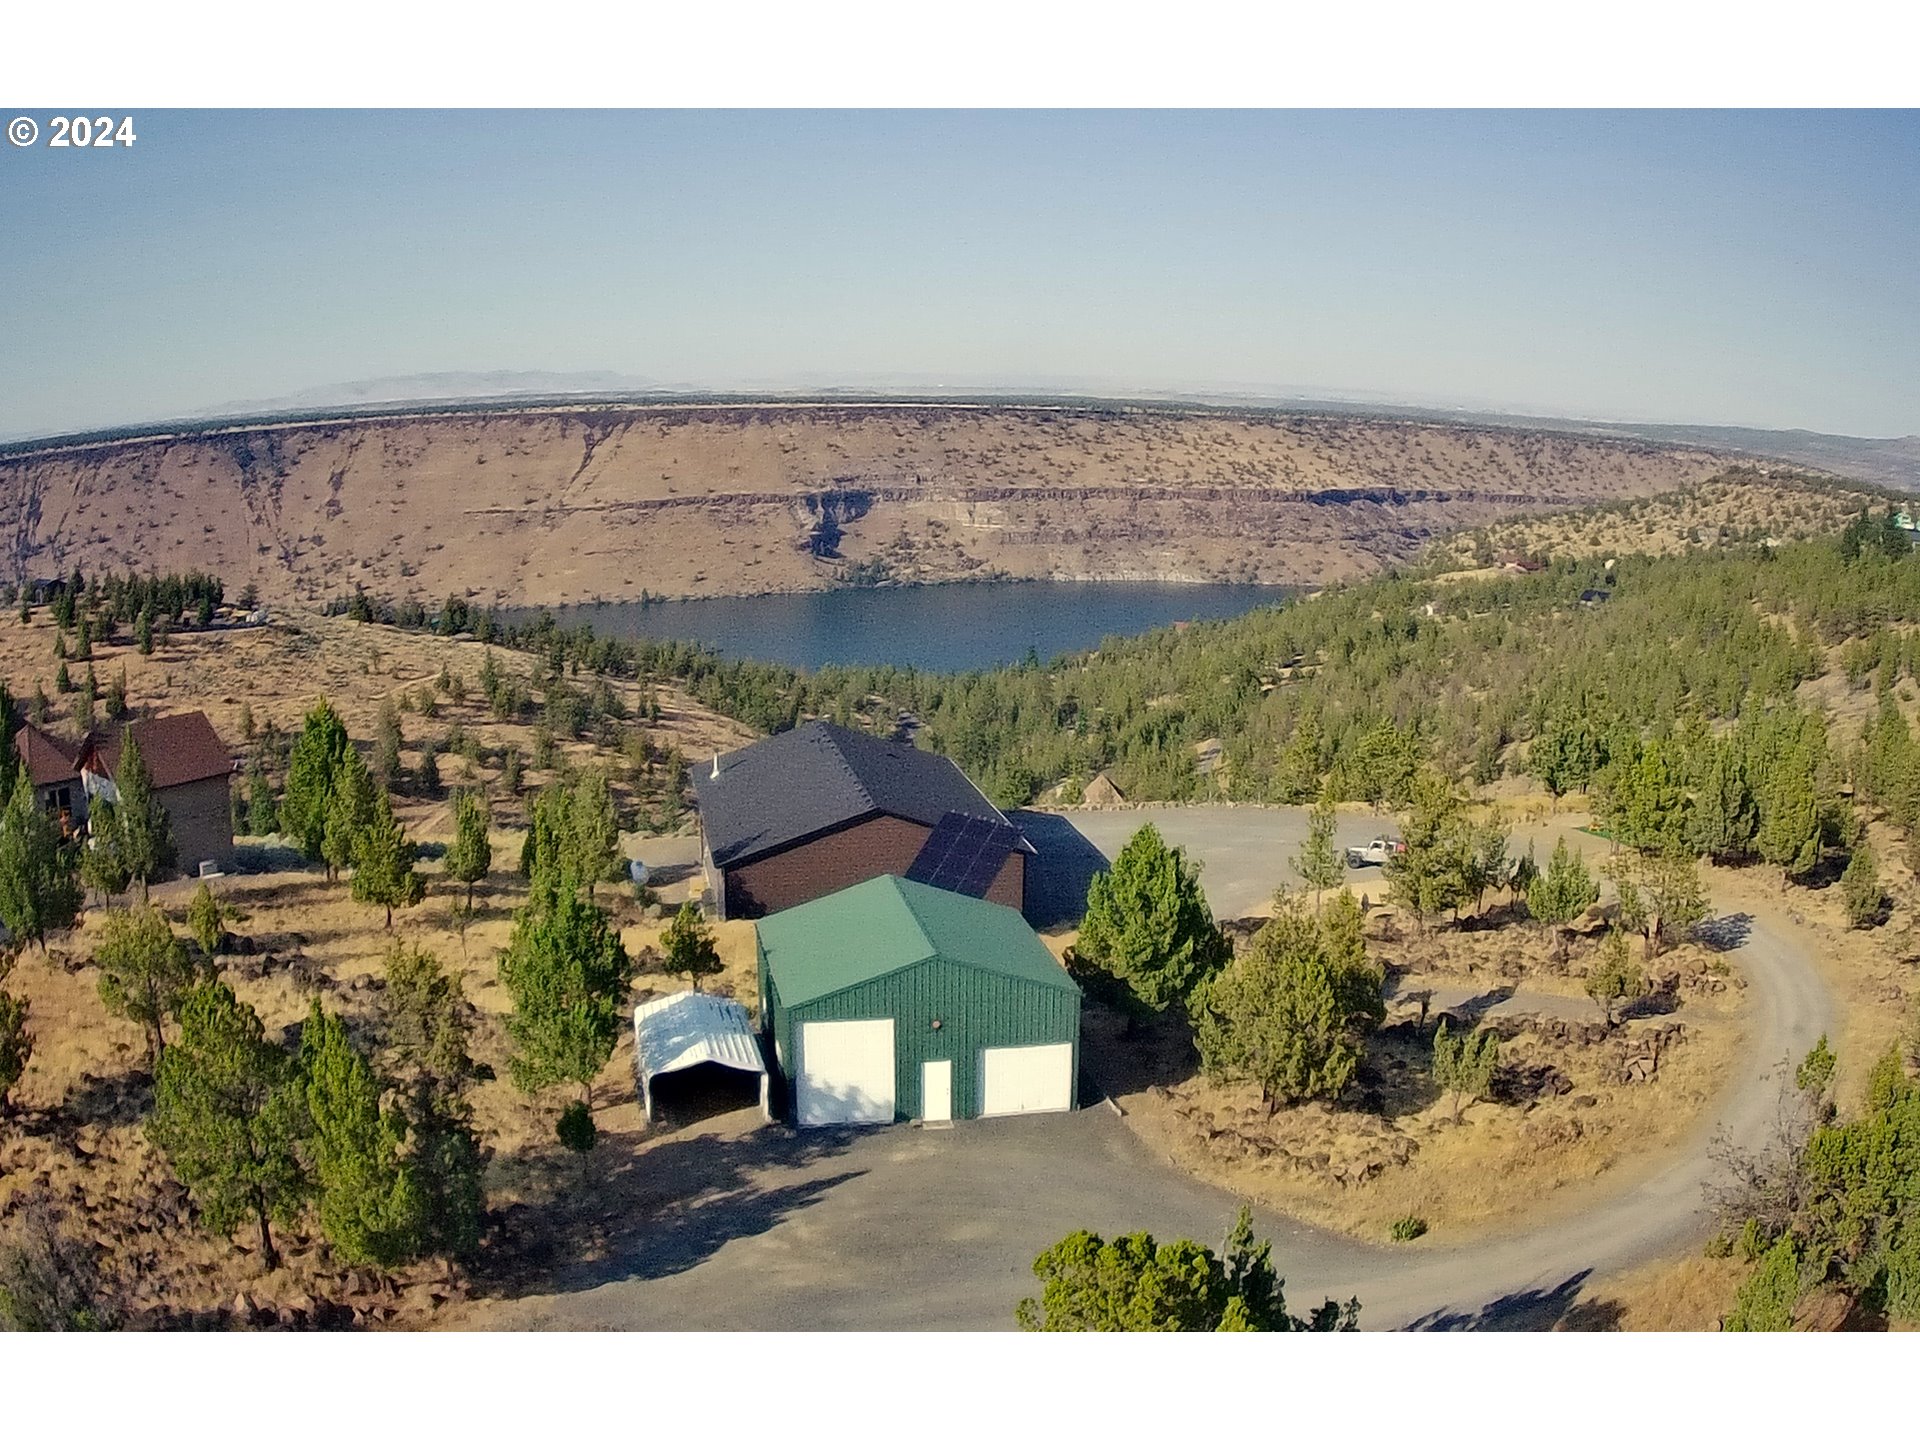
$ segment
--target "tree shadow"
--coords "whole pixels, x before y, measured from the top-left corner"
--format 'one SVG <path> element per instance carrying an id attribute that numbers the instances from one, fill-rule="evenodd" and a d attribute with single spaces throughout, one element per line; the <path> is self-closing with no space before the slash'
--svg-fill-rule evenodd
<path id="1" fill-rule="evenodd" d="M 1717 916 L 1696 924 L 1691 931 L 1692 938 L 1714 951 L 1723 953 L 1737 949 L 1744 945 L 1752 935 L 1753 917 L 1744 911 L 1731 914 Z"/>
<path id="2" fill-rule="evenodd" d="M 1577 1304 L 1581 1292 L 1592 1273 L 1591 1268 L 1578 1271 L 1552 1287 L 1519 1290 L 1500 1297 L 1477 1310 L 1444 1309 L 1432 1312 L 1402 1327 L 1414 1331 L 1544 1331 L 1560 1328 L 1578 1312 L 1590 1321 L 1602 1318 L 1601 1312 L 1611 1309 L 1617 1326 L 1618 1308 L 1589 1303 L 1583 1307 Z M 1607 1328 L 1589 1324 L 1577 1328 Z"/>
<path id="3" fill-rule="evenodd" d="M 489 1232 L 472 1270 L 479 1292 L 505 1298 L 586 1290 L 619 1280 L 663 1278 L 698 1266 L 731 1241 L 764 1233 L 866 1170 L 834 1166 L 860 1135 L 855 1129 L 791 1129 L 770 1124 L 736 1136 L 703 1132 L 648 1145 L 648 1132 L 603 1135 L 584 1172 L 561 1180 L 543 1200 L 517 1203 L 488 1215 Z M 802 1172 L 822 1166 L 830 1168 L 782 1184 L 781 1172 Z"/>
<path id="4" fill-rule="evenodd" d="M 1091 1000 L 1083 1005 L 1081 1042 L 1083 1082 L 1091 1081 L 1103 1095 L 1128 1095 L 1156 1087 L 1171 1087 L 1191 1079 L 1198 1073 L 1199 1061 L 1190 1023 L 1175 1011 L 1129 1021 L 1127 1016 Z"/>
<path id="5" fill-rule="evenodd" d="M 1109 860 L 1064 815 L 1020 809 L 1008 817 L 1038 853 L 1027 858 L 1024 915 L 1035 929 L 1046 930 L 1077 924 L 1084 914 L 1087 892 L 1093 877 L 1109 868 Z"/>
<path id="6" fill-rule="evenodd" d="M 153 1086 L 152 1076 L 143 1068 L 135 1068 L 104 1076 L 84 1070 L 76 1083 L 67 1090 L 56 1113 L 71 1124 L 108 1126 L 138 1121 L 149 1109 Z"/>

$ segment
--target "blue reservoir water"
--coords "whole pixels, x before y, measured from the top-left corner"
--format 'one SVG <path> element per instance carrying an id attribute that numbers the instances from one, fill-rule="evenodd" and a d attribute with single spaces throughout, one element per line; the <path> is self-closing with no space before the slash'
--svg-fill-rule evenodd
<path id="1" fill-rule="evenodd" d="M 698 641 L 733 657 L 781 662 L 810 670 L 829 664 L 900 664 L 943 673 L 982 669 L 1019 661 L 1032 649 L 1043 661 L 1063 653 L 1093 649 L 1106 637 L 1137 634 L 1175 622 L 1231 617 L 1285 601 L 1293 592 L 1282 587 L 1239 584 L 1178 584 L 1040 581 L 842 589 L 811 593 L 557 607 L 551 612 L 562 625 L 589 621 L 598 634 Z"/>

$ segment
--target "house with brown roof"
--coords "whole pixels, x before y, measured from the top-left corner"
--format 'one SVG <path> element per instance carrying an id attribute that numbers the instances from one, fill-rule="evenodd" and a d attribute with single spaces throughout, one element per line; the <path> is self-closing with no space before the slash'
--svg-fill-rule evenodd
<path id="1" fill-rule="evenodd" d="M 817 720 L 716 757 L 694 777 L 703 838 L 703 868 L 721 919 L 769 916 L 881 875 L 894 875 L 1021 910 L 1026 898 L 1026 861 L 1035 848 L 945 755 Z"/>
<path id="2" fill-rule="evenodd" d="M 124 736 L 133 734 L 173 831 L 181 872 L 192 874 L 203 861 L 227 862 L 233 854 L 229 784 L 236 762 L 202 711 L 133 720 L 124 725 L 93 731 L 75 743 L 27 722 L 15 733 L 14 744 L 40 802 L 72 832 L 85 825 L 88 803 L 96 795 L 117 798 L 117 778 Z"/>

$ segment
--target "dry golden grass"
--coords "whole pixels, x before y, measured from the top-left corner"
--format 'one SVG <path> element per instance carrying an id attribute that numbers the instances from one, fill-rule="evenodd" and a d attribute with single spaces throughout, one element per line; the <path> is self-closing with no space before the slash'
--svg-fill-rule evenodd
<path id="1" fill-rule="evenodd" d="M 1142 1137 L 1179 1167 L 1250 1199 L 1367 1240 L 1384 1242 L 1395 1219 L 1420 1215 L 1442 1243 L 1454 1244 L 1489 1230 L 1542 1222 L 1597 1200 L 1596 1182 L 1625 1183 L 1656 1163 L 1667 1148 L 1691 1134 L 1727 1081 L 1743 1041 L 1743 986 L 1714 978 L 1711 957 L 1689 945 L 1670 952 L 1654 966 L 1695 976 L 1674 1014 L 1627 1022 L 1597 1044 L 1579 1034 L 1600 1017 L 1581 995 L 1581 980 L 1545 964 L 1545 939 L 1504 933 L 1436 933 L 1370 944 L 1370 953 L 1402 971 L 1400 998 L 1390 1009 L 1389 1025 L 1374 1037 L 1355 1090 L 1338 1105 L 1311 1102 L 1266 1114 L 1255 1086 L 1214 1083 L 1200 1076 L 1184 1026 L 1166 1023 L 1126 1038 L 1114 1017 L 1090 1006 L 1085 1023 L 1089 1063 Z M 1524 1030 L 1502 1044 L 1503 1070 L 1539 1075 L 1548 1067 L 1572 1085 L 1565 1095 L 1537 1085 L 1503 1101 L 1470 1104 L 1455 1122 L 1452 1103 L 1430 1084 L 1430 1039 L 1418 1030 L 1417 991 L 1442 985 L 1482 994 L 1517 982 L 1530 992 L 1565 997 L 1558 1009 L 1572 1020 L 1572 1034 Z M 1621 1084 L 1622 1060 L 1652 1032 L 1677 1021 L 1685 1027 L 1683 1040 L 1663 1050 L 1653 1083 Z M 1578 971 L 1591 961 L 1591 942 L 1580 942 L 1572 963 Z M 1517 952 L 1540 951 L 1514 966 Z"/>
<path id="2" fill-rule="evenodd" d="M 1666 1333 L 1716 1331 L 1750 1268 L 1741 1258 L 1694 1255 L 1655 1262 L 1592 1283 L 1582 1291 L 1578 1304 L 1556 1328 L 1570 1330 L 1617 1330 Z"/>
<path id="3" fill-rule="evenodd" d="M 243 916 L 230 927 L 256 951 L 224 962 L 227 977 L 273 1033 L 303 1018 L 314 999 L 358 1025 L 373 1024 L 384 955 L 394 941 L 420 942 L 458 974 L 479 1015 L 471 1053 L 496 1074 L 470 1091 L 478 1129 L 493 1152 L 486 1178 L 490 1205 L 546 1204 L 556 1227 L 591 1209 L 551 1137 L 559 1099 L 522 1096 L 507 1079 L 506 997 L 496 967 L 524 889 L 515 868 L 524 829 L 524 798 L 551 774 L 527 768 L 522 796 L 504 795 L 497 764 L 476 769 L 449 754 L 441 762 L 448 785 L 469 781 L 493 789 L 493 866 L 463 937 L 459 887 L 439 881 L 437 859 L 422 860 L 428 896 L 384 928 L 382 911 L 352 901 L 347 886 L 263 843 L 245 842 L 241 853 L 257 858 L 211 884 Z M 134 1025 L 107 1014 L 89 963 L 101 923 L 96 909 L 46 957 L 25 955 L 6 984 L 30 1003 L 36 1053 L 15 1095 L 16 1116 L 0 1123 L 0 1206 L 20 1187 L 44 1179 L 106 1234 L 123 1270 L 140 1269 L 139 1303 L 151 1317 L 170 1305 L 173 1323 L 208 1323 L 243 1289 L 269 1308 L 342 1292 L 347 1277 L 310 1232 L 288 1237 L 286 1272 L 264 1279 L 248 1251 L 182 1223 L 156 1223 L 174 1191 L 163 1161 L 140 1131 L 148 1093 L 143 1038 Z M 125 645 L 103 647 L 96 664 L 103 677 L 126 667 L 131 701 L 171 710 L 206 708 L 225 739 L 238 744 L 240 706 L 290 732 L 316 697 L 329 695 L 355 735 L 365 740 L 383 698 L 428 691 L 444 664 L 466 681 L 463 703 L 441 697 L 436 715 L 403 714 L 407 764 L 457 721 L 489 747 L 508 744 L 532 754 L 532 726 L 488 717 L 476 677 L 483 653 L 479 646 L 314 617 L 268 628 L 179 634 L 150 658 Z M 747 732 L 662 687 L 652 743 L 694 753 L 742 742 Z M 18 695 L 51 678 L 51 626 L 0 616 L 0 671 Z M 458 1294 L 437 1267 L 422 1266 L 401 1274 L 397 1293 L 367 1301 L 366 1323 L 414 1324 Z M 626 1038 L 594 1089 L 603 1129 L 615 1136 L 645 1128 L 633 1096 L 631 1038 Z M 646 957 L 661 927 L 622 884 L 599 890 L 631 954 Z M 719 926 L 719 946 L 729 969 L 716 980 L 752 1002 L 752 926 Z M 443 841 L 451 837 L 450 802 L 399 797 L 395 810 L 415 840 Z M 569 764 L 607 763 L 620 799 L 632 798 L 624 760 L 572 741 L 558 748 Z M 193 882 L 157 887 L 153 897 L 182 925 Z M 683 984 L 643 965 L 641 988 L 678 989 Z M 527 675 L 532 657 L 497 652 L 506 670 Z M 622 696 L 636 712 L 646 696 L 625 685 Z"/>
<path id="4" fill-rule="evenodd" d="M 1455 573 L 1461 578 L 1501 573 L 1497 567 L 1485 567 L 1486 558 L 1511 552 L 1559 558 L 1588 558 L 1627 554 L 1670 555 L 1762 535 L 1786 542 L 1839 531 L 1865 502 L 1865 494 L 1803 484 L 1788 476 L 1768 477 L 1750 471 L 1737 476 L 1709 479 L 1690 487 L 1572 512 L 1523 516 L 1497 521 L 1479 531 L 1451 537 L 1437 545 L 1436 553 L 1455 564 L 1478 567 Z"/>

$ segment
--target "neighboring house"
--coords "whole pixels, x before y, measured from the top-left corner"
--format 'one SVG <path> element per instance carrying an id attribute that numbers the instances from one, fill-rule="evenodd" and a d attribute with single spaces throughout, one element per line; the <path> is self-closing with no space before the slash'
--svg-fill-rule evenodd
<path id="1" fill-rule="evenodd" d="M 168 814 L 182 873 L 192 874 L 203 861 L 227 862 L 233 854 L 229 784 L 235 761 L 202 711 L 132 721 L 128 725 L 93 731 L 77 743 L 66 741 L 28 722 L 15 734 L 15 744 L 39 799 L 72 832 L 84 825 L 88 802 L 95 794 L 117 799 L 116 781 L 123 738 L 130 729 L 137 741 L 160 802 Z"/>
<path id="2" fill-rule="evenodd" d="M 881 875 L 903 876 L 1019 910 L 1025 902 L 1026 863 L 1034 848 L 949 759 L 906 743 L 889 741 L 825 722 L 813 722 L 715 758 L 694 777 L 703 835 L 703 864 L 721 919 L 768 916 Z"/>
<path id="3" fill-rule="evenodd" d="M 787 1115 L 800 1126 L 951 1120 L 1074 1109 L 1079 1055 L 1080 994 L 1077 986 L 1025 922 L 1010 908 L 888 875 L 760 920 L 757 936 L 761 1024 L 772 1038 Z"/>

